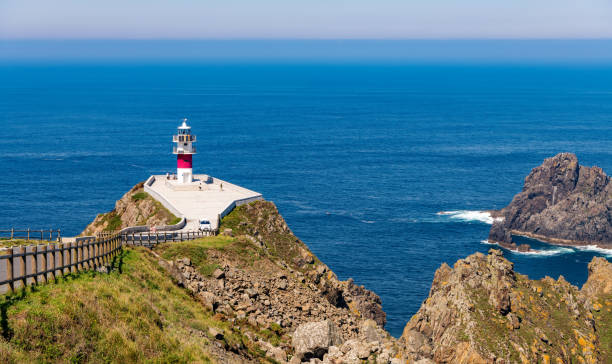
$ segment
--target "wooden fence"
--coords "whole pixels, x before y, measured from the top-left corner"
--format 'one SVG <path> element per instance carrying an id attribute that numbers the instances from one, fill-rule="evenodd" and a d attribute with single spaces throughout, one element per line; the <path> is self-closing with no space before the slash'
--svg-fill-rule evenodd
<path id="1" fill-rule="evenodd" d="M 202 237 L 216 235 L 218 230 L 178 231 L 146 232 L 138 233 L 112 232 L 102 232 L 93 237 L 77 237 L 74 242 L 62 242 L 57 229 L 59 243 L 17 246 L 0 249 L 0 295 L 33 284 L 42 284 L 66 274 L 92 269 L 102 266 L 109 266 L 112 259 L 116 256 L 123 245 L 152 247 L 161 242 L 174 242 L 197 239 Z M 12 229 L 8 231 L 18 231 Z"/>
<path id="2" fill-rule="evenodd" d="M 15 229 L 5 230 L 0 230 L 0 239 L 9 239 L 38 240 L 59 241 L 61 237 L 60 229 L 54 230 L 51 229 L 47 230 L 41 230 L 25 229 L 21 230 Z"/>
<path id="3" fill-rule="evenodd" d="M 103 236 L 77 238 L 75 242 L 46 244 L 13 247 L 0 249 L 0 293 L 12 292 L 18 289 L 34 283 L 41 284 L 63 275 L 84 270 L 110 265 L 112 259 L 122 247 L 122 235 L 109 235 Z"/>
<path id="4" fill-rule="evenodd" d="M 129 234 L 122 234 L 122 241 L 127 245 L 134 245 L 139 246 L 152 247 L 159 243 L 166 242 L 178 242 L 188 240 L 192 240 L 208 236 L 213 236 L 217 234 L 217 230 L 198 230 L 194 231 L 186 231 L 184 232 L 180 231 L 174 232 L 170 231 L 137 233 Z"/>

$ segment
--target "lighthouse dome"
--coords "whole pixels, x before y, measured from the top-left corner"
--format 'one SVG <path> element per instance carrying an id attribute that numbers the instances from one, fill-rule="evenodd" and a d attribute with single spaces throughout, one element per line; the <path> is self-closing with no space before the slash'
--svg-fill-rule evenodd
<path id="1" fill-rule="evenodd" d="M 191 129 L 191 127 L 187 125 L 186 121 L 187 121 L 186 117 L 185 119 L 183 119 L 181 126 L 178 127 L 178 129 Z"/>

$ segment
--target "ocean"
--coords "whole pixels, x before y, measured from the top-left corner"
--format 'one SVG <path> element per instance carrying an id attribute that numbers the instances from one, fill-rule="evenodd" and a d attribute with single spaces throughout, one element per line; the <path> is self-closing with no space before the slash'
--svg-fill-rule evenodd
<path id="1" fill-rule="evenodd" d="M 512 65 L 464 62 L 460 64 L 393 63 L 373 62 L 357 64 L 322 63 L 148 63 L 0 64 L 0 228 L 60 228 L 65 236 L 79 233 L 98 213 L 108 211 L 129 188 L 153 174 L 174 170 L 171 137 L 182 118 L 188 118 L 198 139 L 194 165 L 196 172 L 210 174 L 262 193 L 276 204 L 293 231 L 342 279 L 352 278 L 381 296 L 388 319 L 387 329 L 396 337 L 426 298 L 436 269 L 478 251 L 485 253 L 494 246 L 486 244 L 490 220 L 482 211 L 504 207 L 521 188 L 525 176 L 545 158 L 561 152 L 575 152 L 583 165 L 597 165 L 612 174 L 612 66 L 585 64 L 549 65 L 542 63 Z M 528 241 L 543 253 L 528 254 L 503 251 L 519 272 L 534 278 L 562 276 L 579 287 L 586 281 L 588 262 L 596 255 L 612 258 L 612 251 L 559 247 Z"/>

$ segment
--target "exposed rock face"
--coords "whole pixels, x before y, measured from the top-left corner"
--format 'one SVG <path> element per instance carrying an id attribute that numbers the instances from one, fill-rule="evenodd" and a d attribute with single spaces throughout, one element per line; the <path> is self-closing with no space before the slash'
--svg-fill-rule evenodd
<path id="1" fill-rule="evenodd" d="M 310 322 L 299 326 L 292 335 L 292 345 L 295 351 L 295 355 L 302 360 L 306 359 L 315 358 L 323 359 L 323 357 L 328 351 L 330 346 L 337 346 L 341 344 L 342 340 L 334 323 L 328 320 L 317 322 Z"/>
<path id="2" fill-rule="evenodd" d="M 223 238 L 232 242 L 220 249 L 202 247 L 200 250 L 194 242 L 186 251 L 192 257 L 179 255 L 171 261 L 160 260 L 161 264 L 209 310 L 218 317 L 229 322 L 248 336 L 257 338 L 259 345 L 272 358 L 292 357 L 292 362 L 319 360 L 326 362 L 348 363 L 376 357 L 380 363 L 389 363 L 398 351 L 396 341 L 382 328 L 386 320 L 379 296 L 350 281 L 339 281 L 334 273 L 311 253 L 306 246 L 291 233 L 272 202 L 258 201 L 238 208 L 223 220 L 222 229 L 227 231 Z M 162 244 L 154 249 L 163 256 L 171 246 Z M 207 261 L 196 261 L 197 256 L 205 256 Z M 206 274 L 202 272 L 202 267 L 211 267 Z M 348 346 L 341 349 L 346 341 Z"/>
<path id="3" fill-rule="evenodd" d="M 504 218 L 495 221 L 490 231 L 489 240 L 499 243 L 506 247 L 513 248 L 511 234 L 522 234 L 553 243 L 577 245 L 592 244 L 608 247 L 612 246 L 612 185 L 609 178 L 599 167 L 581 167 L 575 154 L 562 153 L 545 160 L 541 166 L 534 168 L 525 180 L 523 190 L 515 196 L 510 204 L 500 211 L 496 212 L 495 216 Z"/>
<path id="4" fill-rule="evenodd" d="M 600 257 L 596 257 L 588 264 L 589 277 L 586 283 L 583 285 L 582 290 L 585 294 L 592 298 L 602 296 L 612 295 L 612 265 L 605 259 Z"/>
<path id="5" fill-rule="evenodd" d="M 566 363 L 575 362 L 598 363 L 606 362 L 612 350 L 603 341 L 612 333 L 608 318 L 602 318 L 600 326 L 593 314 L 597 308 L 603 313 L 612 308 L 612 300 L 605 301 L 612 284 L 612 264 L 601 258 L 595 258 L 589 268 L 589 279 L 582 291 L 569 284 L 561 277 L 557 280 L 548 277 L 539 281 L 531 281 L 526 277 L 514 272 L 512 263 L 503 258 L 500 250 L 491 250 L 487 256 L 477 253 L 457 262 L 452 269 L 444 263 L 436 273 L 429 296 L 420 309 L 407 325 L 402 336 L 403 354 L 411 360 L 427 358 L 439 363 Z M 592 304 L 596 299 L 600 304 Z"/>
<path id="6" fill-rule="evenodd" d="M 166 225 L 172 223 L 176 223 L 177 218 L 157 201 L 143 191 L 143 187 L 144 183 L 139 183 L 124 195 L 121 199 L 117 201 L 113 210 L 107 213 L 99 214 L 84 230 L 80 235 L 93 235 L 99 232 L 119 230 L 131 226 L 136 226 L 147 225 L 151 226 Z"/>

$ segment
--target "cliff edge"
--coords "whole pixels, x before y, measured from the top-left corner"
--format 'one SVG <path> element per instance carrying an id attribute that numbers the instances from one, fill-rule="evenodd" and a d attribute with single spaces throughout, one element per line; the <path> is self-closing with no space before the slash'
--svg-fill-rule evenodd
<path id="1" fill-rule="evenodd" d="M 488 255 L 477 253 L 456 262 L 453 269 L 444 263 L 436 272 L 428 298 L 407 325 L 401 338 L 404 357 L 414 360 L 430 360 L 439 363 L 611 363 L 612 356 L 612 264 L 602 258 L 594 258 L 589 267 L 589 277 L 581 291 L 560 277 L 556 280 L 548 277 L 541 280 L 530 280 L 525 276 L 514 272 L 512 263 L 503 258 L 501 251 L 492 249 Z"/>
<path id="2" fill-rule="evenodd" d="M 516 195 L 508 206 L 492 214 L 497 218 L 490 230 L 489 240 L 508 248 L 518 248 L 512 241 L 512 235 L 523 235 L 556 244 L 569 245 L 596 245 L 606 248 L 612 247 L 612 185 L 609 178 L 600 167 L 587 167 L 579 165 L 577 157 L 570 153 L 561 153 L 544 161 L 542 165 L 534 168 L 526 178 L 521 192 Z"/>

